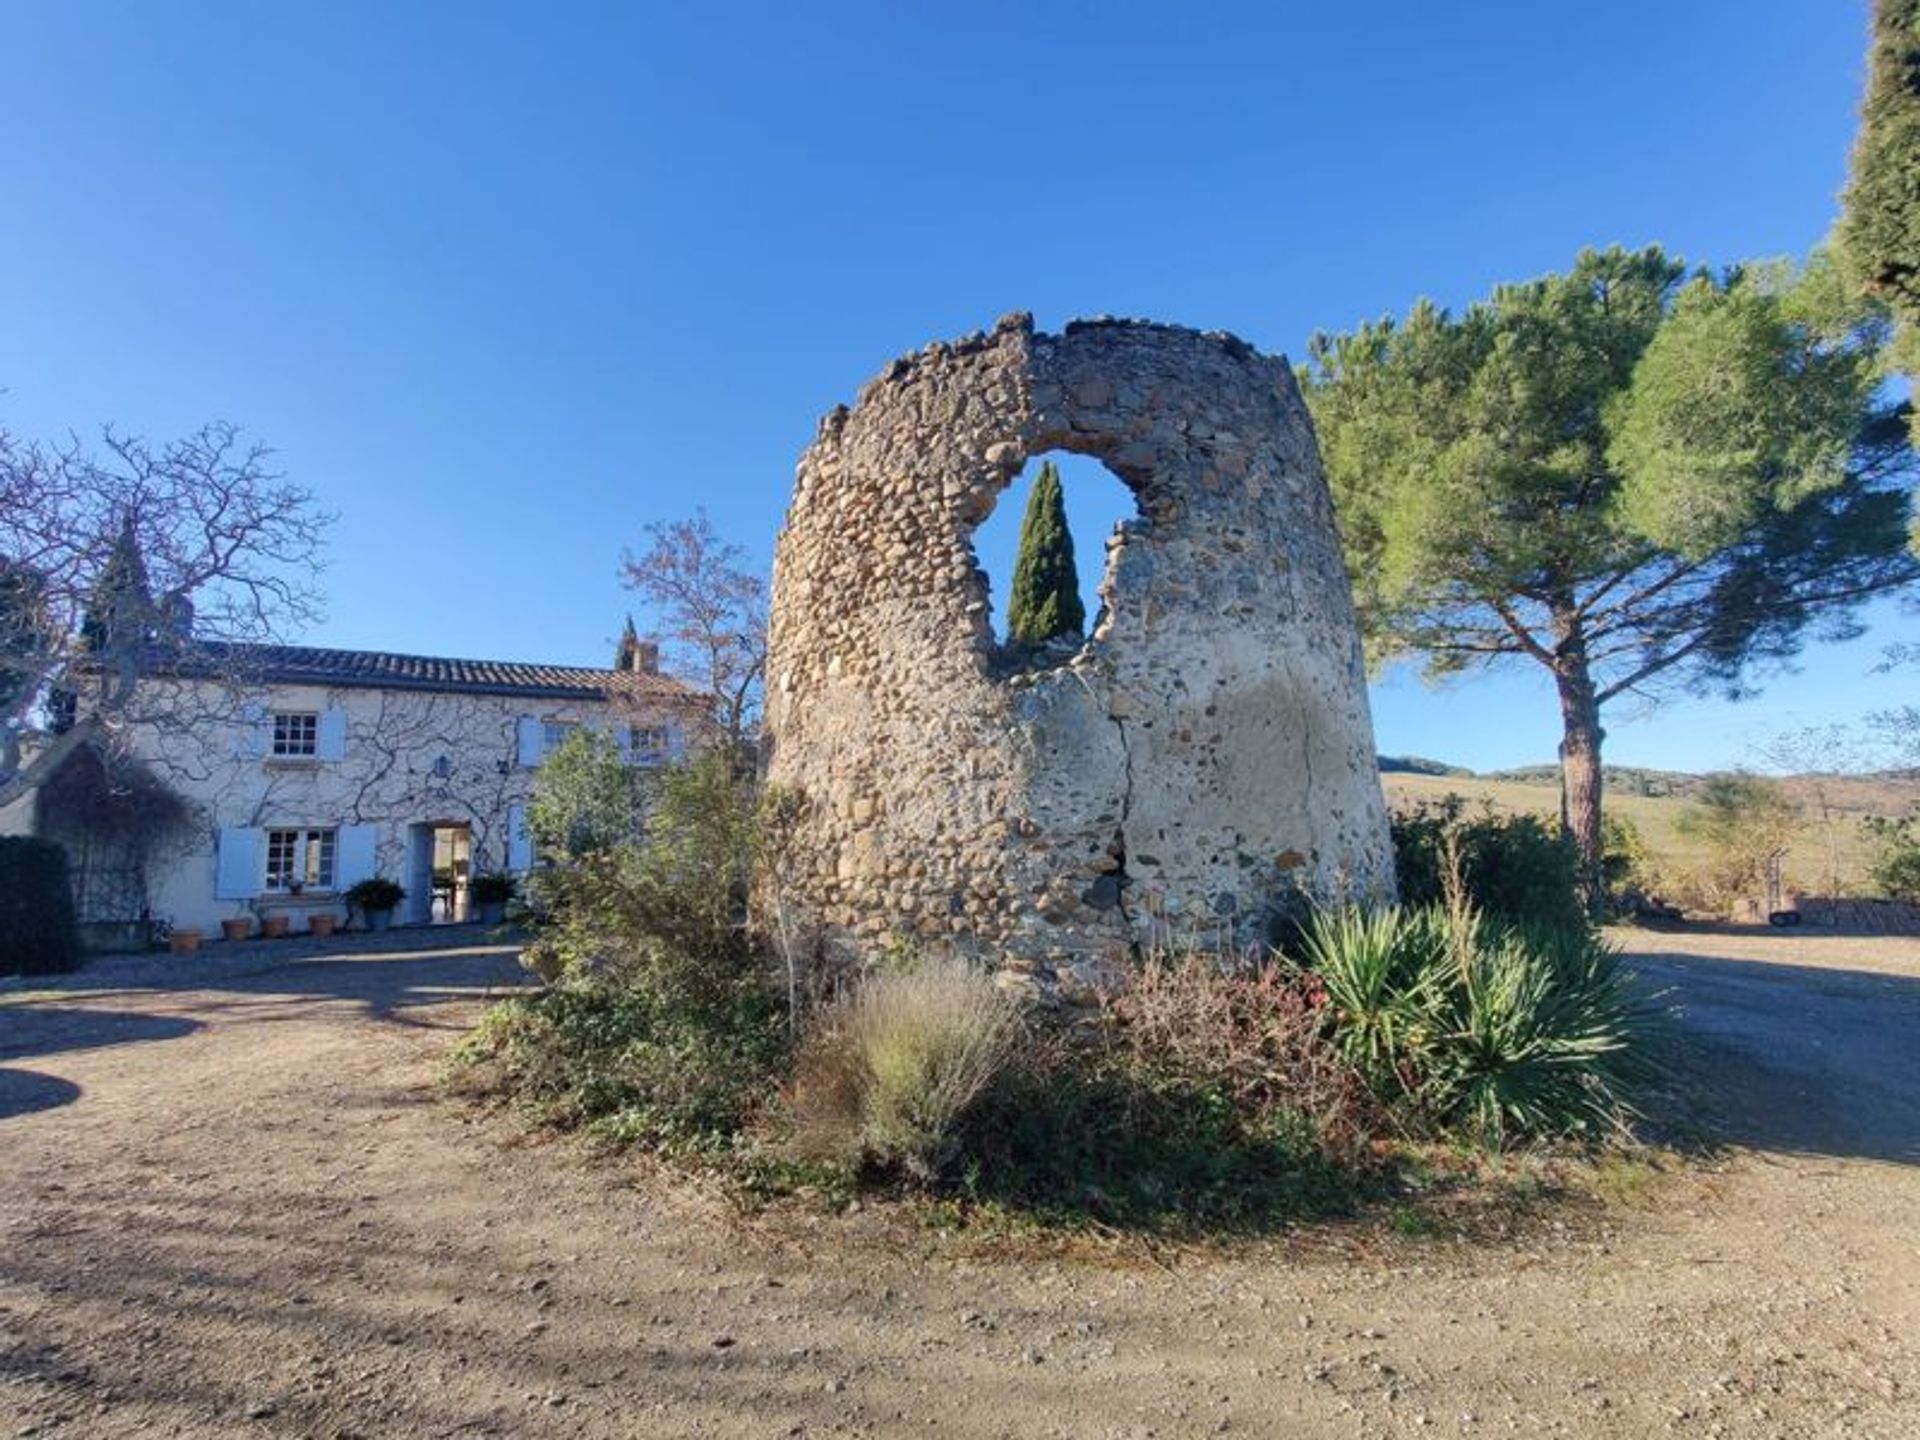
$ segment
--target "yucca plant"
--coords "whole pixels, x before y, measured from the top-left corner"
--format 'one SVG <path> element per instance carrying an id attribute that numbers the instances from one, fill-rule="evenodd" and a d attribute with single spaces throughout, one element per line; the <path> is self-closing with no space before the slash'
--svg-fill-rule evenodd
<path id="1" fill-rule="evenodd" d="M 1325 987 L 1334 1040 L 1344 1058 L 1364 1075 L 1381 1095 L 1417 1090 L 1434 1036 L 1441 1028 L 1447 990 L 1448 938 L 1441 913 L 1435 909 L 1407 910 L 1396 907 L 1369 910 L 1352 906 L 1315 916 L 1304 935 L 1305 962 Z"/>
<path id="2" fill-rule="evenodd" d="M 1645 1066 L 1645 1044 L 1652 1017 L 1610 948 L 1591 932 L 1510 926 L 1484 934 L 1459 966 L 1449 1030 L 1442 1042 L 1443 1067 L 1434 1075 L 1433 1102 L 1449 1124 L 1496 1146 L 1518 1137 L 1605 1133 L 1632 1115 L 1628 1085 Z"/>
<path id="3" fill-rule="evenodd" d="M 1629 1117 L 1628 1086 L 1644 1071 L 1652 1017 L 1650 1004 L 1637 996 L 1615 953 L 1590 931 L 1561 927 L 1492 924 L 1456 894 L 1445 904 L 1414 909 L 1348 910 L 1318 915 L 1305 936 L 1305 959 L 1327 990 L 1330 1033 L 1344 1056 L 1366 1076 L 1378 1095 L 1420 1126 L 1463 1134 L 1497 1147 L 1521 1137 L 1599 1134 Z"/>

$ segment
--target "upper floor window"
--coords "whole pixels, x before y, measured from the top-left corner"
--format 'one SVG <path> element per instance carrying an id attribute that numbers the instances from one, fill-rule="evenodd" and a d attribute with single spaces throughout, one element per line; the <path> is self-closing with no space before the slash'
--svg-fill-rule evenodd
<path id="1" fill-rule="evenodd" d="M 577 723 L 570 721 L 547 721 L 542 724 L 543 752 L 550 752 L 564 742 L 577 727 Z"/>
<path id="2" fill-rule="evenodd" d="M 267 831 L 265 888 L 270 891 L 285 891 L 297 888 L 331 889 L 335 882 L 336 832 L 332 829 L 271 829 Z"/>
<path id="3" fill-rule="evenodd" d="M 273 716 L 272 747 L 271 754 L 275 757 L 315 757 L 318 753 L 319 715 L 315 712 L 276 712 Z"/>
<path id="4" fill-rule="evenodd" d="M 672 747 L 672 730 L 666 726 L 635 726 L 627 730 L 625 738 L 629 757 L 638 761 L 647 762 L 664 760 Z"/>

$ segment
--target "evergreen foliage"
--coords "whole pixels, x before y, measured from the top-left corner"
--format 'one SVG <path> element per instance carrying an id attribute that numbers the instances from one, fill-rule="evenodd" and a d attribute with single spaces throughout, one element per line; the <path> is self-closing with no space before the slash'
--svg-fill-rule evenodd
<path id="1" fill-rule="evenodd" d="M 33 662 L 44 646 L 47 623 L 43 580 L 30 566 L 0 558 L 0 714 L 11 709 L 23 686 L 33 683 Z"/>
<path id="2" fill-rule="evenodd" d="M 1876 0 L 1868 59 L 1869 81 L 1838 233 L 1843 253 L 1856 281 L 1889 305 L 1900 326 L 1887 356 L 1888 369 L 1920 378 L 1920 0 Z M 1915 441 L 1920 444 L 1920 408 L 1909 413 Z"/>
<path id="3" fill-rule="evenodd" d="M 1072 539 L 1065 516 L 1063 493 L 1057 468 L 1050 462 L 1044 462 L 1033 484 L 1023 517 L 1009 601 L 1008 641 L 1017 645 L 1041 645 L 1058 638 L 1078 639 L 1084 630 L 1085 612 L 1080 596 Z"/>
<path id="4" fill-rule="evenodd" d="M 1302 378 L 1326 461 L 1361 617 L 1376 658 L 1418 653 L 1435 675 L 1524 657 L 1550 672 L 1562 711 L 1563 824 L 1577 845 L 1588 904 L 1601 899 L 1601 712 L 1612 699 L 1669 685 L 1743 693 L 1755 667 L 1791 660 L 1810 631 L 1827 637 L 1857 632 L 1852 616 L 1864 599 L 1920 578 L 1920 562 L 1905 551 L 1914 469 L 1902 415 L 1877 393 L 1887 322 L 1822 255 L 1799 273 L 1774 265 L 1695 274 L 1657 248 L 1633 251 L 1583 252 L 1569 273 L 1504 287 L 1458 316 L 1423 301 L 1400 323 L 1387 318 L 1342 336 L 1315 336 Z"/>
<path id="5" fill-rule="evenodd" d="M 34 837 L 0 836 L 0 973 L 42 974 L 70 970 L 77 964 L 79 952 L 75 913 L 65 851 L 57 844 Z"/>
<path id="6" fill-rule="evenodd" d="M 126 515 L 92 591 L 81 626 L 82 643 L 89 652 L 104 653 L 150 636 L 155 606 L 149 574 L 132 515 Z"/>
<path id="7" fill-rule="evenodd" d="M 1840 233 L 1847 255 L 1860 279 L 1890 304 L 1904 324 L 1920 324 L 1920 0 L 1876 0 L 1868 60 L 1869 80 Z"/>

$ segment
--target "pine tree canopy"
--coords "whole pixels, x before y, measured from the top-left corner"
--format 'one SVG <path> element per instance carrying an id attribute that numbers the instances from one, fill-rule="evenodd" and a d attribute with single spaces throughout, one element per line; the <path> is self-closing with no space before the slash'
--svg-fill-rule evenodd
<path id="1" fill-rule="evenodd" d="M 1710 276 L 1652 249 L 1582 253 L 1569 273 L 1503 287 L 1457 316 L 1423 301 L 1401 322 L 1385 319 L 1341 336 L 1315 336 L 1301 379 L 1317 429 L 1363 623 L 1375 658 L 1418 654 L 1436 674 L 1521 657 L 1546 667 L 1560 695 L 1570 803 L 1568 820 L 1591 866 L 1599 859 L 1599 707 L 1628 692 L 1644 696 L 1666 683 L 1741 692 L 1755 665 L 1790 660 L 1808 634 L 1845 635 L 1865 599 L 1920 579 L 1920 563 L 1905 550 L 1915 472 L 1901 407 L 1884 402 L 1879 385 L 1889 320 L 1822 255 L 1803 269 L 1754 264 Z"/>
<path id="2" fill-rule="evenodd" d="M 1078 639 L 1084 630 L 1085 614 L 1080 594 L 1072 540 L 1065 515 L 1063 493 L 1057 467 L 1050 461 L 1044 462 L 1032 486 L 1023 516 L 1009 602 L 1008 641 L 1020 645 L 1037 645 L 1061 638 Z"/>

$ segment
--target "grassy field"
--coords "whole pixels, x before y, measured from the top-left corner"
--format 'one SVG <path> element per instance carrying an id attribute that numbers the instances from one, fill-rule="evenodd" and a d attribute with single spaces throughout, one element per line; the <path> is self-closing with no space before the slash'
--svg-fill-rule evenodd
<path id="1" fill-rule="evenodd" d="M 1800 776 L 1782 782 L 1803 806 L 1804 824 L 1785 864 L 1789 886 L 1805 893 L 1827 893 L 1835 876 L 1841 893 L 1858 893 L 1871 855 L 1859 823 L 1867 814 L 1900 815 L 1920 813 L 1920 781 L 1873 778 Z M 1502 812 L 1535 813 L 1558 819 L 1559 796 L 1554 785 L 1505 779 L 1396 773 L 1382 776 L 1389 804 L 1397 808 L 1458 793 L 1472 805 L 1487 804 Z M 1634 794 L 1617 788 L 1606 795 L 1606 811 L 1630 820 L 1642 835 L 1658 875 L 1675 877 L 1696 868 L 1703 858 L 1697 846 L 1678 830 L 1678 822 L 1689 802 L 1675 797 Z"/>

